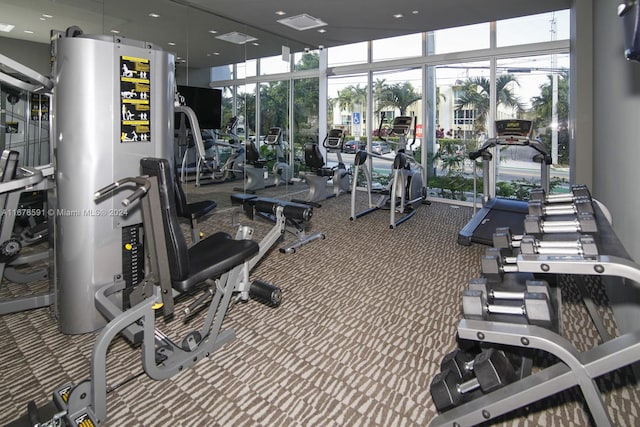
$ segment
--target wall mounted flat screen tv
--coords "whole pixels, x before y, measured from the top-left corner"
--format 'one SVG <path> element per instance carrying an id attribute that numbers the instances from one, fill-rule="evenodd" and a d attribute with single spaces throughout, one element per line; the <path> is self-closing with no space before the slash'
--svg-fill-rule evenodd
<path id="1" fill-rule="evenodd" d="M 222 91 L 218 89 L 204 88 L 188 86 L 184 86 L 178 85 L 178 91 L 185 99 L 185 104 L 193 110 L 198 118 L 199 124 L 201 129 L 220 129 L 222 117 Z M 176 115 L 176 122 L 175 126 L 179 127 L 179 115 Z"/>

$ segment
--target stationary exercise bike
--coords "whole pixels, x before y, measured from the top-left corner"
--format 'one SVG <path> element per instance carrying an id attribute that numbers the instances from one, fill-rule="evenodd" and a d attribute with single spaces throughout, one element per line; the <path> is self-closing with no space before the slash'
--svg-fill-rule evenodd
<path id="1" fill-rule="evenodd" d="M 333 167 L 327 167 L 317 142 L 306 144 L 305 149 L 305 165 L 310 168 L 310 172 L 301 172 L 300 176 L 309 186 L 309 192 L 307 198 L 299 201 L 314 206 L 320 206 L 318 202 L 332 197 L 336 197 L 342 194 L 350 191 L 349 173 L 347 170 L 342 158 L 341 153 L 344 140 L 344 134 L 342 129 L 332 129 L 327 135 L 322 143 L 328 153 L 332 152 L 336 153 L 338 161 L 337 165 Z M 333 186 L 331 191 L 328 190 L 327 185 L 330 178 L 332 180 Z"/>
<path id="2" fill-rule="evenodd" d="M 274 177 L 272 181 L 269 180 L 266 160 L 260 157 L 259 151 L 256 147 L 254 142 L 250 141 L 245 142 L 246 154 L 245 181 L 244 189 L 236 189 L 248 192 L 254 192 L 265 188 L 274 187 L 284 184 L 290 184 L 293 177 L 293 168 L 286 162 L 282 145 L 282 130 L 278 127 L 271 127 L 263 143 L 274 147 L 276 154 L 276 161 L 272 170 Z"/>
<path id="3" fill-rule="evenodd" d="M 358 151 L 354 159 L 354 170 L 350 220 L 354 220 L 379 209 L 390 209 L 390 228 L 393 229 L 416 214 L 416 208 L 421 204 L 431 204 L 426 199 L 426 189 L 423 183 L 422 174 L 423 168 L 412 155 L 411 147 L 415 142 L 415 124 L 412 116 L 399 116 L 394 118 L 391 130 L 389 135 L 396 135 L 400 138 L 397 144 L 397 153 L 393 160 L 393 171 L 392 178 L 385 190 L 381 192 L 378 199 L 374 204 L 372 193 L 372 167 L 368 157 L 372 157 L 389 160 L 383 156 L 365 151 Z M 368 208 L 360 212 L 356 212 L 356 193 L 359 188 L 357 184 L 358 175 L 361 171 L 365 174 L 366 184 L 366 190 L 368 194 Z M 414 130 L 414 140 L 407 148 L 407 136 L 412 128 L 412 123 Z M 382 113 L 378 134 L 382 134 L 382 124 L 384 120 L 384 113 Z M 389 139 L 379 136 L 385 143 L 390 144 Z M 396 214 L 402 214 L 400 218 L 396 219 Z"/>

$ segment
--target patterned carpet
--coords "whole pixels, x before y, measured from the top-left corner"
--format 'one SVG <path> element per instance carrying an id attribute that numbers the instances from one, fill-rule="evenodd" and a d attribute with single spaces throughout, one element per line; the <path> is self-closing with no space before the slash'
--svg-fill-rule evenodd
<path id="1" fill-rule="evenodd" d="M 428 389 L 443 356 L 455 348 L 456 327 L 460 318 L 460 295 L 470 278 L 480 275 L 479 257 L 485 247 L 457 245 L 457 233 L 471 216 L 471 209 L 436 202 L 420 208 L 416 216 L 393 231 L 388 228 L 388 211 L 378 211 L 353 222 L 349 221 L 349 196 L 328 200 L 315 210 L 308 232 L 323 231 L 327 238 L 305 246 L 294 254 L 269 253 L 251 275 L 283 288 L 284 303 L 276 309 L 254 302 L 234 306 L 224 324 L 236 330 L 237 339 L 187 371 L 160 383 L 140 374 L 139 350 L 118 339 L 113 343 L 108 360 L 108 426 L 424 426 L 437 415 Z M 46 404 L 55 386 L 87 377 L 94 335 L 68 336 L 58 332 L 50 309 L 40 309 L 0 317 L 0 394 L 0 426 L 25 413 L 28 400 Z M 579 393 L 573 390 L 496 421 L 500 425 L 579 426 L 590 424 Z M 603 377 L 602 390 L 612 418 L 617 426 L 640 425 L 640 396 L 628 368 Z M 598 336 L 570 279 L 562 283 L 564 335 L 581 350 L 597 345 Z M 201 224 L 206 235 L 218 230 L 233 231 L 228 201 L 231 185 L 186 189 L 191 201 L 211 197 L 219 203 L 218 212 Z M 608 330 L 615 334 L 615 323 L 598 286 L 591 286 Z M 299 184 L 265 193 L 279 197 L 290 191 L 302 192 L 305 188 Z M 4 282 L 0 296 L 16 295 L 24 289 Z M 165 326 L 168 335 L 186 328 L 180 318 Z M 257 240 L 270 226 L 255 221 Z"/>

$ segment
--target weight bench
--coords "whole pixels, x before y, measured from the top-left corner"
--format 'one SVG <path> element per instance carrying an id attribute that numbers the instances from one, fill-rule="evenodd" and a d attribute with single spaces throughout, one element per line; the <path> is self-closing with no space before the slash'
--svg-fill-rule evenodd
<path id="1" fill-rule="evenodd" d="M 294 253 L 299 247 L 316 240 L 325 238 L 324 234 L 320 232 L 307 235 L 305 231 L 305 226 L 311 219 L 313 215 L 313 210 L 312 206 L 300 203 L 242 193 L 231 194 L 231 199 L 232 205 L 239 207 L 244 212 L 246 216 L 252 220 L 257 216 L 265 219 L 275 224 L 270 233 L 272 236 L 265 237 L 265 239 L 269 238 L 269 248 L 280 238 L 285 231 L 292 233 L 297 238 L 296 242 L 280 249 L 280 253 Z M 234 224 L 238 223 L 234 215 Z"/>
<path id="2" fill-rule="evenodd" d="M 279 303 L 279 289 L 260 281 L 248 282 L 248 273 L 260 252 L 260 245 L 251 239 L 235 239 L 225 232 L 218 232 L 188 247 L 177 217 L 172 172 L 166 159 L 145 158 L 141 160 L 141 168 L 152 174 L 121 179 L 96 192 L 96 200 L 100 200 L 122 189 L 133 189 L 132 193 L 121 202 L 127 207 L 137 202 L 142 205 L 142 222 L 148 262 L 144 279 L 127 292 L 130 308 L 124 308 L 125 280 L 118 279 L 98 290 L 95 301 L 97 309 L 109 320 L 96 339 L 92 355 L 90 379 L 74 384 L 63 385 L 53 392 L 53 402 L 42 409 L 55 405 L 58 418 L 63 418 L 69 426 L 86 425 L 81 421 L 90 420 L 94 426 L 103 423 L 107 417 L 106 356 L 112 340 L 120 334 L 134 343 L 142 343 L 142 364 L 146 374 L 156 380 L 167 379 L 189 368 L 235 338 L 235 332 L 230 329 L 222 330 L 223 321 L 232 302 L 249 298 L 271 296 L 271 304 Z M 203 311 L 204 319 L 198 328 L 185 333 L 182 339 L 170 338 L 157 328 L 156 314 L 161 309 L 164 318 L 174 318 L 174 297 L 179 295 L 195 297 L 184 311 L 188 319 Z M 34 405 L 29 404 L 29 415 L 33 417 Z"/>

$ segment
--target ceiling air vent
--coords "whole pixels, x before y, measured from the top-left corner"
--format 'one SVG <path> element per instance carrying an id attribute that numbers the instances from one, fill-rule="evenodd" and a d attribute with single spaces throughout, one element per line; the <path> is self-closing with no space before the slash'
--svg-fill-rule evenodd
<path id="1" fill-rule="evenodd" d="M 281 19 L 277 21 L 277 22 L 295 29 L 301 31 L 319 27 L 327 25 L 328 24 L 318 19 L 307 14 L 302 14 L 295 16 Z"/>
<path id="2" fill-rule="evenodd" d="M 225 41 L 240 45 L 249 42 L 257 40 L 257 38 L 243 33 L 237 32 L 232 32 L 221 35 L 214 37 L 216 38 Z"/>
<path id="3" fill-rule="evenodd" d="M 4 32 L 8 32 L 12 31 L 15 26 L 10 24 L 8 24 L 0 23 L 0 31 Z"/>

